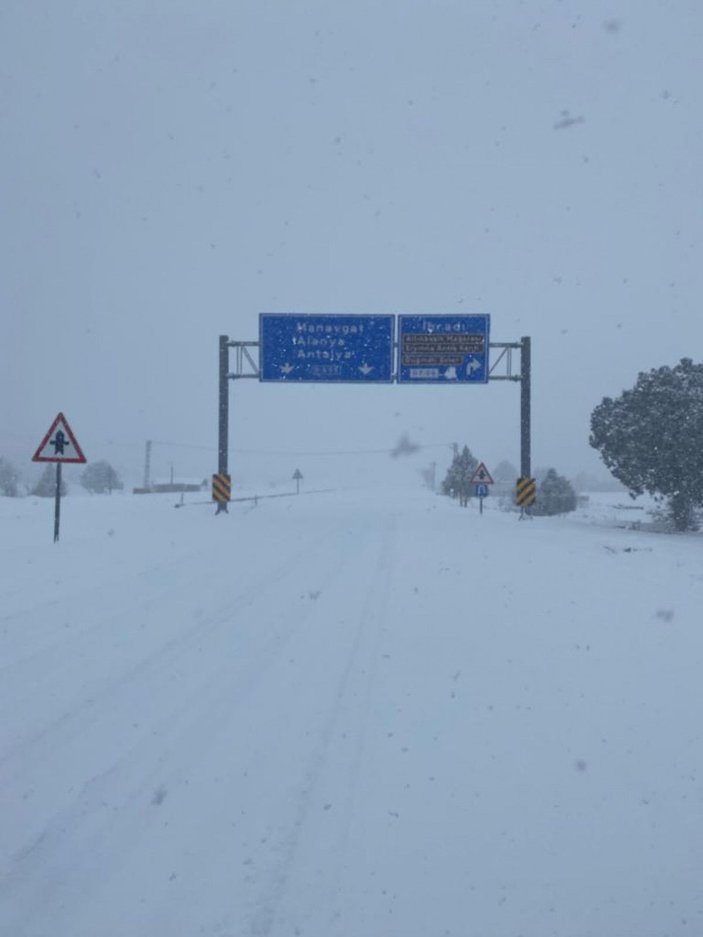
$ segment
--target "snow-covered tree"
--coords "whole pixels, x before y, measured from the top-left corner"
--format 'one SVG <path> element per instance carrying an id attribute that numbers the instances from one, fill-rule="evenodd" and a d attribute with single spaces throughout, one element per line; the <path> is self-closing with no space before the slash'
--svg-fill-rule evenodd
<path id="1" fill-rule="evenodd" d="M 691 359 L 683 359 L 674 368 L 663 367 L 639 374 L 635 386 L 614 399 L 606 398 L 592 412 L 590 444 L 599 451 L 603 460 L 614 476 L 628 488 L 633 496 L 646 492 L 667 499 L 676 530 L 685 530 L 694 525 L 693 508 L 703 502 L 703 364 L 694 364 Z"/>
<path id="2" fill-rule="evenodd" d="M 428 466 L 420 469 L 420 474 L 424 485 L 434 492 L 436 469 L 434 462 Z"/>
<path id="3" fill-rule="evenodd" d="M 545 479 L 547 475 L 550 470 L 550 466 L 537 466 L 532 469 L 532 477 L 534 477 L 538 485 Z"/>
<path id="4" fill-rule="evenodd" d="M 4 458 L 0 457 L 0 494 L 10 497 L 17 497 L 18 493 L 19 473 L 12 463 Z"/>
<path id="5" fill-rule="evenodd" d="M 495 492 L 500 495 L 506 495 L 514 491 L 520 473 L 510 461 L 506 460 L 502 460 L 497 464 L 492 472 L 492 475 L 495 482 Z"/>
<path id="6" fill-rule="evenodd" d="M 110 493 L 114 490 L 122 489 L 123 485 L 116 471 L 108 462 L 103 460 L 91 463 L 86 468 L 81 475 L 81 483 L 86 489 L 92 493 Z"/>
<path id="7" fill-rule="evenodd" d="M 444 479 L 442 483 L 442 493 L 458 499 L 463 506 L 467 505 L 470 494 L 470 480 L 479 462 L 471 453 L 467 445 L 461 451 L 456 453 Z"/>
<path id="8" fill-rule="evenodd" d="M 537 515 L 548 516 L 571 512 L 577 507 L 577 495 L 571 483 L 563 476 L 558 475 L 555 469 L 551 468 L 547 470 L 546 474 L 538 486 L 535 504 L 530 509 L 532 514 Z"/>
<path id="9" fill-rule="evenodd" d="M 492 474 L 494 481 L 498 484 L 506 486 L 515 486 L 519 473 L 513 464 L 507 460 L 501 460 L 496 466 Z"/>
<path id="10" fill-rule="evenodd" d="M 46 465 L 44 470 L 38 481 L 31 490 L 31 494 L 40 497 L 54 497 L 56 490 L 56 465 L 52 463 Z M 61 486 L 61 496 L 65 495 L 67 490 L 66 484 L 62 477 Z"/>

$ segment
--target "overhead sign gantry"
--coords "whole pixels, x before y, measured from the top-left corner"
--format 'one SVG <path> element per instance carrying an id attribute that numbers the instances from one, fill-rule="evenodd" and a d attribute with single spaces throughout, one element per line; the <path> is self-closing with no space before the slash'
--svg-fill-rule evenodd
<path id="1" fill-rule="evenodd" d="M 229 404 L 229 380 L 248 378 L 271 383 L 382 383 L 450 385 L 483 384 L 496 380 L 521 382 L 521 478 L 530 477 L 531 369 L 531 339 L 523 336 L 519 342 L 496 343 L 490 341 L 490 315 L 331 315 L 262 313 L 259 318 L 259 341 L 235 341 L 222 334 L 219 340 L 219 409 L 218 476 L 217 512 L 227 511 L 230 482 L 228 471 Z M 520 373 L 513 373 L 513 350 L 520 351 Z M 230 347 L 235 350 L 235 368 L 230 372 Z M 493 363 L 489 359 L 490 349 L 498 352 Z"/>

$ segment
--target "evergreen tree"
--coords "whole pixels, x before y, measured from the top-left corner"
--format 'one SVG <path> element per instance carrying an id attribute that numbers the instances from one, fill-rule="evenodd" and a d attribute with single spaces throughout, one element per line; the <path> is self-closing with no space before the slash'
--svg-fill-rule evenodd
<path id="1" fill-rule="evenodd" d="M 531 508 L 531 512 L 535 515 L 548 516 L 571 512 L 577 507 L 577 498 L 574 488 L 566 478 L 557 474 L 556 470 L 552 468 L 547 471 L 537 490 L 536 502 Z"/>
<path id="2" fill-rule="evenodd" d="M 456 497 L 457 489 L 457 471 L 458 451 L 454 456 L 441 485 L 441 490 L 442 494 L 452 497 Z"/>
<path id="3" fill-rule="evenodd" d="M 515 490 L 516 485 L 519 474 L 520 474 L 513 464 L 507 460 L 501 460 L 492 473 L 495 483 L 495 491 L 499 494 L 509 494 Z"/>
<path id="4" fill-rule="evenodd" d="M 431 490 L 434 491 L 435 481 L 435 464 L 433 463 L 430 465 L 419 470 L 424 485 Z"/>
<path id="5" fill-rule="evenodd" d="M 460 499 L 460 503 L 464 506 L 468 503 L 468 499 L 470 495 L 470 480 L 479 462 L 471 453 L 467 445 L 461 451 L 456 453 L 444 479 L 442 483 L 442 493 Z"/>
<path id="6" fill-rule="evenodd" d="M 0 457 L 0 493 L 9 497 L 17 497 L 18 493 L 18 489 L 19 475 L 14 465 L 4 458 Z"/>
<path id="7" fill-rule="evenodd" d="M 81 476 L 81 483 L 86 489 L 92 493 L 110 493 L 114 490 L 122 489 L 123 485 L 116 471 L 108 462 L 104 460 L 92 463 L 86 467 Z"/>
<path id="8" fill-rule="evenodd" d="M 44 471 L 35 485 L 32 489 L 30 494 L 41 497 L 54 497 L 56 490 L 56 467 L 54 463 L 46 465 Z M 62 477 L 61 486 L 61 496 L 65 495 L 67 490 L 66 484 Z"/>
<path id="9" fill-rule="evenodd" d="M 645 492 L 667 499 L 676 530 L 685 530 L 693 526 L 693 506 L 703 503 L 703 365 L 693 363 L 691 359 L 683 359 L 674 368 L 664 367 L 640 373 L 634 387 L 625 391 L 616 399 L 606 398 L 592 412 L 590 444 L 597 449 L 612 474 L 628 488 L 633 496 Z"/>

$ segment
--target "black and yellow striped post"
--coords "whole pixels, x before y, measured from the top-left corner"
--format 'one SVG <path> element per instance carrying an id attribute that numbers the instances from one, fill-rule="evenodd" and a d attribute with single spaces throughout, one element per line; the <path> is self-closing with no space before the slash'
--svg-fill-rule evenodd
<path id="1" fill-rule="evenodd" d="M 524 510 L 534 504 L 536 500 L 536 479 L 528 477 L 521 477 L 517 479 L 516 490 L 516 504 Z"/>
<path id="2" fill-rule="evenodd" d="M 231 478 L 229 474 L 221 473 L 212 475 L 212 500 L 218 503 L 218 512 L 222 509 L 226 509 L 226 505 L 231 499 Z"/>

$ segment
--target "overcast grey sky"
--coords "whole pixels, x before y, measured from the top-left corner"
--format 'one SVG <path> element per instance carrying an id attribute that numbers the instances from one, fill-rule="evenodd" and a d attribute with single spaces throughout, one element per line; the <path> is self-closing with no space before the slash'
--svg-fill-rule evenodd
<path id="1" fill-rule="evenodd" d="M 0 7 L 0 105 L 2 116 L 1 296 L 4 321 L 2 348 L 2 439 L 0 451 L 24 467 L 57 411 L 65 411 L 89 459 L 109 457 L 138 478 L 146 438 L 204 447 L 160 450 L 184 472 L 214 472 L 217 423 L 217 336 L 256 340 L 259 312 L 360 313 L 491 313 L 493 341 L 534 340 L 533 462 L 571 473 L 600 464 L 587 443 L 589 414 L 601 398 L 633 385 L 638 371 L 702 355 L 703 100 L 703 7 L 698 0 L 200 0 L 2 0 Z M 518 463 L 518 386 L 501 384 L 465 387 L 270 386 L 244 380 L 232 386 L 232 474 L 238 473 L 237 449 L 318 450 L 389 447 L 404 430 L 423 444 L 466 443 L 488 463 L 507 457 Z"/>

